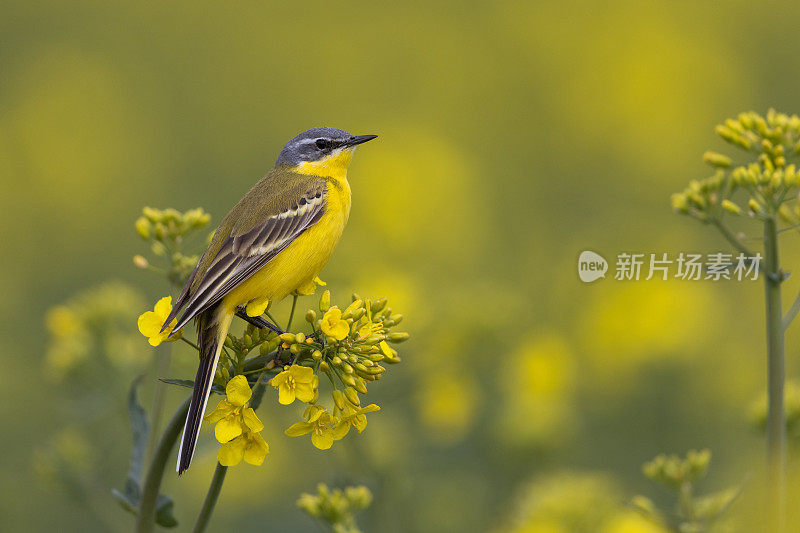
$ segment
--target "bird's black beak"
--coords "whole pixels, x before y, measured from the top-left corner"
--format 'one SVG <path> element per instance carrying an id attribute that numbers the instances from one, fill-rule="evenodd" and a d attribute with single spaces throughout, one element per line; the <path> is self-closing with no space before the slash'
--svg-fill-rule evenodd
<path id="1" fill-rule="evenodd" d="M 358 145 L 364 143 L 373 139 L 377 138 L 377 135 L 358 135 L 350 138 L 342 143 L 341 147 L 350 147 Z"/>

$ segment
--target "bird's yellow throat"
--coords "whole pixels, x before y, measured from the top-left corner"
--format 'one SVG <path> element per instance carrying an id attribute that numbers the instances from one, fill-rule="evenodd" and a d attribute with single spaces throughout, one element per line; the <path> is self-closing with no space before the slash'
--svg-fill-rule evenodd
<path id="1" fill-rule="evenodd" d="M 300 163 L 296 168 L 296 172 L 303 174 L 324 177 L 331 177 L 338 181 L 344 180 L 346 177 L 347 169 L 351 161 L 353 152 L 353 148 L 343 148 L 317 161 L 305 162 Z"/>

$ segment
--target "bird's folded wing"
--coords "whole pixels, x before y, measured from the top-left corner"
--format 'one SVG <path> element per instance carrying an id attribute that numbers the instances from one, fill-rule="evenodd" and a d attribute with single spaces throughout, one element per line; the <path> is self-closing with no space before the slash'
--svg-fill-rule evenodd
<path id="1" fill-rule="evenodd" d="M 307 229 L 319 220 L 324 212 L 325 202 L 325 188 L 315 187 L 301 196 L 292 207 L 269 217 L 248 231 L 238 234 L 234 230 L 226 237 L 216 255 L 204 272 L 198 283 L 195 279 L 197 272 L 193 272 L 187 286 L 196 284 L 196 289 L 192 290 L 184 289 L 166 323 L 167 324 L 185 307 L 183 314 L 174 329 L 180 329 L 193 318 L 219 301 L 230 291 L 263 267 Z"/>

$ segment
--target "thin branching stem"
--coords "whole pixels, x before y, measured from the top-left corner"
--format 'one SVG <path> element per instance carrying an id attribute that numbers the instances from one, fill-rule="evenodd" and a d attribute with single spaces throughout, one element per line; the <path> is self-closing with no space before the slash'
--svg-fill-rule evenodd
<path id="1" fill-rule="evenodd" d="M 182 341 L 191 346 L 199 352 L 200 350 L 199 346 L 198 345 L 182 336 L 181 339 Z"/>
<path id="2" fill-rule="evenodd" d="M 155 450 L 142 487 L 142 494 L 136 524 L 136 533 L 148 533 L 153 532 L 158 495 L 166 464 L 172 450 L 184 423 L 189 406 L 191 396 L 189 396 L 177 409 L 168 423 Z"/>
<path id="3" fill-rule="evenodd" d="M 783 319 L 783 327 L 784 331 L 789 327 L 800 311 L 800 291 L 795 298 L 792 305 L 785 315 Z"/>
<path id="4" fill-rule="evenodd" d="M 152 420 L 146 457 L 148 461 L 150 460 L 157 441 L 157 435 L 159 434 L 163 413 L 166 394 L 166 383 L 159 381 L 163 378 L 167 377 L 171 361 L 172 345 L 167 345 L 162 348 L 157 355 L 156 374 L 157 381 L 154 387 L 152 415 Z"/>
<path id="5" fill-rule="evenodd" d="M 751 256 L 755 255 L 750 249 L 745 246 L 742 242 L 721 220 L 714 218 L 712 222 L 725 239 L 737 250 L 747 256 Z"/>
<path id="6" fill-rule="evenodd" d="M 213 478 L 199 515 L 193 529 L 193 533 L 202 533 L 206 528 L 209 522 L 221 490 L 228 468 L 218 463 L 217 464 Z"/>

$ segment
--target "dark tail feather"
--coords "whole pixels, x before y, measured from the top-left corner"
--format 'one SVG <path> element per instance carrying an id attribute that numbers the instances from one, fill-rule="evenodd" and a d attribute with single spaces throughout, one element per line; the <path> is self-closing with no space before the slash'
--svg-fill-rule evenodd
<path id="1" fill-rule="evenodd" d="M 193 457 L 206 405 L 210 392 L 219 356 L 219 344 L 220 334 L 219 327 L 214 310 L 210 310 L 198 317 L 197 323 L 200 352 L 200 361 L 195 380 L 190 404 L 181 441 L 177 465 L 177 471 L 179 475 L 188 469 Z"/>

